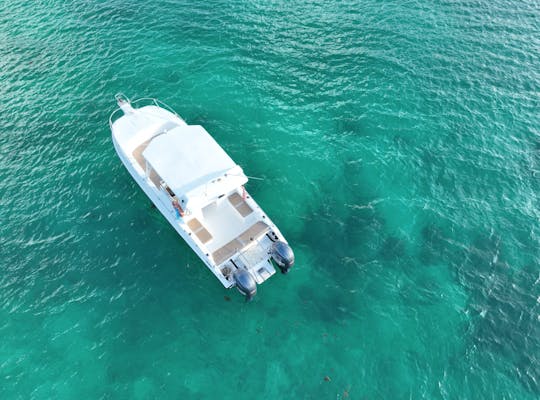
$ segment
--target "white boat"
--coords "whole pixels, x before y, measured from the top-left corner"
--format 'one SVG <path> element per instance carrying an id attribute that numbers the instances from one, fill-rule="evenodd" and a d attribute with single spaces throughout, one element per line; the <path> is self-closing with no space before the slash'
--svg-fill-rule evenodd
<path id="1" fill-rule="evenodd" d="M 280 231 L 243 187 L 249 181 L 241 167 L 235 163 L 203 127 L 199 125 L 189 125 L 167 105 L 155 99 L 144 98 L 131 102 L 122 93 L 116 96 L 119 108 L 112 113 L 109 121 L 114 146 L 119 157 L 129 172 L 153 203 L 210 270 L 226 288 L 235 287 L 250 300 L 256 293 L 257 287 L 276 272 L 273 263 L 285 274 L 294 265 L 294 254 Z"/>

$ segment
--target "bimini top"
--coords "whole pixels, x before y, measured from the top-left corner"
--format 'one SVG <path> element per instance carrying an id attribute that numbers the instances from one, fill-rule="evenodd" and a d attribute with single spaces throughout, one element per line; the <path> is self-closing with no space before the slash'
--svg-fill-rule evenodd
<path id="1" fill-rule="evenodd" d="M 215 198 L 232 190 L 246 183 L 247 179 L 242 170 L 227 154 L 203 127 L 198 125 L 186 125 L 177 127 L 152 139 L 144 151 L 143 156 L 158 175 L 174 192 L 183 202 L 186 206 L 188 202 L 192 207 L 196 202 L 198 206 L 203 206 Z"/>

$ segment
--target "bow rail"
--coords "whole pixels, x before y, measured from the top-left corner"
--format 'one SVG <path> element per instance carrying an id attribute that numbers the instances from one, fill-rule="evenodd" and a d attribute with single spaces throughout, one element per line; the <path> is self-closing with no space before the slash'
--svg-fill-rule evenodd
<path id="1" fill-rule="evenodd" d="M 171 107 L 162 101 L 155 98 L 145 97 L 130 101 L 130 99 L 122 93 L 116 93 L 115 98 L 119 107 L 110 114 L 109 120 L 109 124 L 111 128 L 113 124 L 120 116 L 119 112 L 122 111 L 122 104 L 136 105 L 140 108 L 145 106 L 149 106 L 153 105 L 159 107 L 164 108 L 180 118 L 177 112 Z"/>

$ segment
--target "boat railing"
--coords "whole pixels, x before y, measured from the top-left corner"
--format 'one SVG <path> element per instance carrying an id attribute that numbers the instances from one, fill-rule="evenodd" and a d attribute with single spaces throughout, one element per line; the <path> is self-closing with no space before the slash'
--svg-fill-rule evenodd
<path id="1" fill-rule="evenodd" d="M 127 102 L 133 106 L 137 105 L 139 108 L 152 105 L 163 108 L 167 110 L 175 115 L 180 118 L 181 118 L 175 110 L 164 102 L 154 98 L 147 97 L 141 98 L 131 101 L 124 95 L 121 93 L 115 94 L 115 98 L 119 104 L 122 102 Z M 109 120 L 109 124 L 111 129 L 113 124 L 116 120 L 120 118 L 120 112 L 123 110 L 119 107 L 111 113 Z"/>

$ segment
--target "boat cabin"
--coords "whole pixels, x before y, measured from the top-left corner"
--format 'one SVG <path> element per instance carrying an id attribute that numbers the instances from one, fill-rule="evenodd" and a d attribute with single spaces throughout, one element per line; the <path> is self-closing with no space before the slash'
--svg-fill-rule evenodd
<path id="1" fill-rule="evenodd" d="M 201 209 L 214 201 L 246 183 L 247 179 L 242 170 L 225 152 L 202 126 L 194 125 L 176 127 L 153 137 L 141 152 L 146 163 L 145 168 L 146 174 L 159 189 L 162 185 L 172 198 L 176 197 L 184 210 L 196 210 Z"/>

